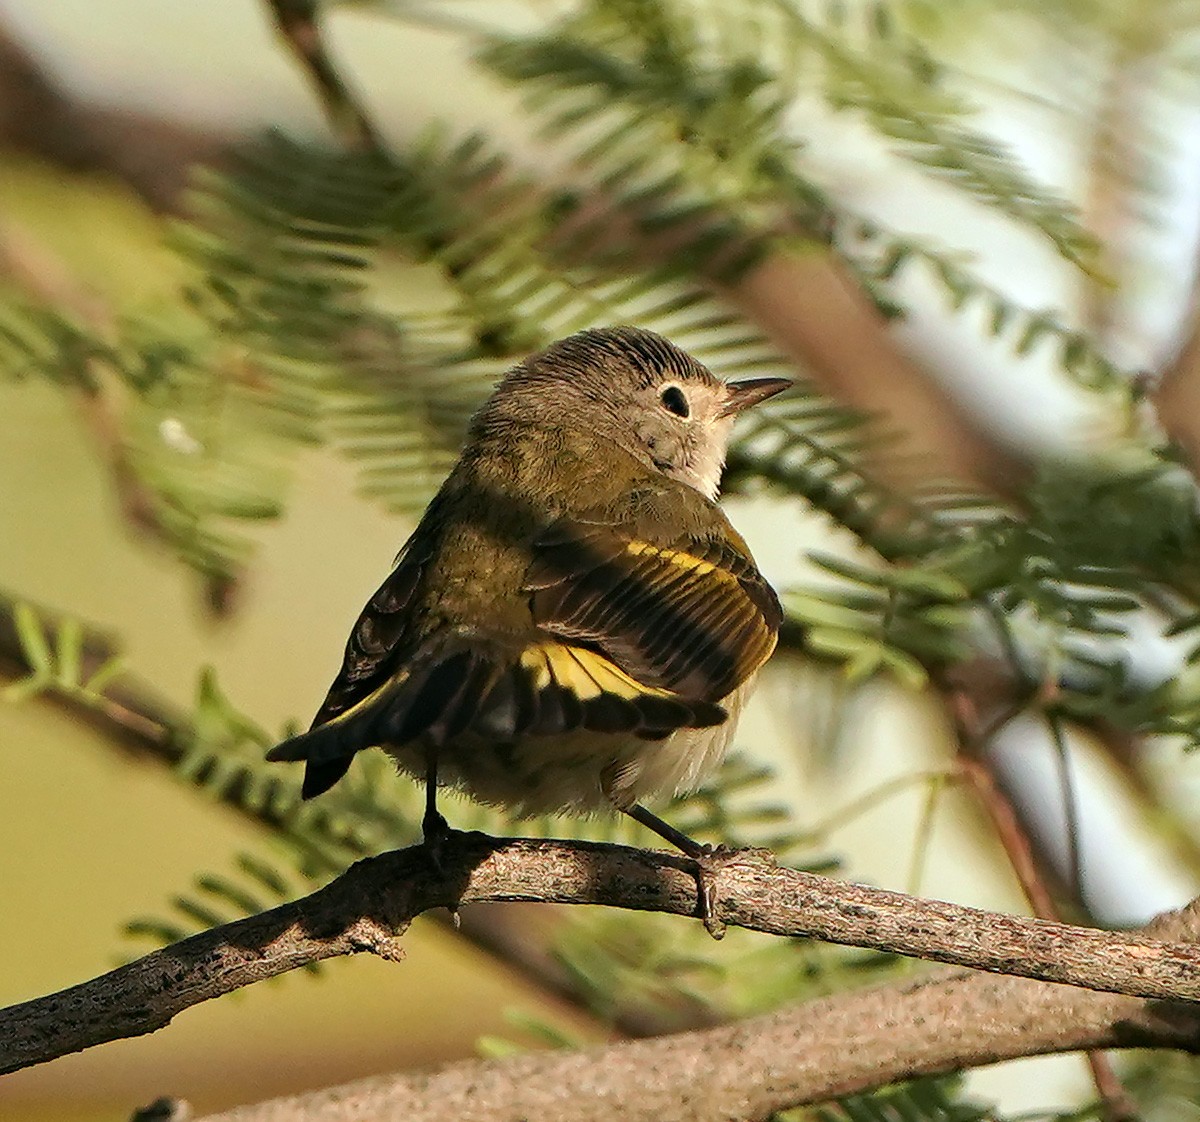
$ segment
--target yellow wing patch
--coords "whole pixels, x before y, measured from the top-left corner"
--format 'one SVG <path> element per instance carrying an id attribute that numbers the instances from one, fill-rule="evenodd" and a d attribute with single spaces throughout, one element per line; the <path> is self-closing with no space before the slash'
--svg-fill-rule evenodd
<path id="1" fill-rule="evenodd" d="M 583 652 L 585 667 L 580 672 L 566 662 L 567 656 L 531 655 L 543 668 L 541 681 L 573 683 L 572 696 L 590 693 L 589 677 L 609 696 L 629 697 L 630 682 L 613 683 L 608 676 L 610 667 L 632 680 L 641 695 L 649 688 L 670 691 L 657 697 L 700 699 L 717 704 L 755 672 L 772 652 L 781 616 L 778 600 L 750 559 L 727 537 L 700 538 L 686 535 L 662 541 L 643 535 L 624 537 L 619 526 L 600 522 L 561 520 L 539 542 L 525 582 L 536 626 L 569 649 Z"/>
<path id="2" fill-rule="evenodd" d="M 736 581 L 736 576 L 718 568 L 715 564 L 682 551 L 658 547 L 646 542 L 634 540 L 627 544 L 626 551 L 633 556 L 640 556 L 646 554 L 657 557 L 666 562 L 699 576 L 715 572 L 720 577 Z"/>
<path id="3" fill-rule="evenodd" d="M 547 641 L 526 646 L 519 660 L 518 673 L 525 674 L 533 695 L 523 702 L 522 715 L 514 726 L 534 735 L 562 732 L 577 728 L 606 733 L 629 734 L 648 739 L 660 739 L 680 727 L 708 727 L 723 723 L 728 713 L 718 704 L 682 698 L 669 689 L 643 684 L 596 650 L 557 641 Z"/>
<path id="4" fill-rule="evenodd" d="M 586 702 L 607 693 L 628 700 L 644 696 L 668 698 L 673 696 L 670 691 L 641 684 L 601 654 L 581 647 L 555 642 L 547 642 L 527 647 L 521 655 L 520 664 L 530 672 L 535 689 L 542 690 L 553 684 L 568 690 L 581 700 Z"/>

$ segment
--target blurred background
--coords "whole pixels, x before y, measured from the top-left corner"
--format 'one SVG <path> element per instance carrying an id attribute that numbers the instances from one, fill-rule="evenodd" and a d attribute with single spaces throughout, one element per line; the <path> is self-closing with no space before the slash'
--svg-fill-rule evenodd
<path id="1" fill-rule="evenodd" d="M 160 942 L 237 913 L 239 884 L 264 906 L 410 835 L 419 795 L 370 760 L 329 815 L 294 809 L 294 786 L 256 761 L 289 721 L 309 720 L 337 668 L 346 633 L 453 456 L 462 421 L 499 373 L 529 350 L 593 322 L 642 321 L 691 348 L 721 374 L 783 370 L 807 381 L 733 449 L 727 510 L 787 603 L 790 629 L 739 732 L 735 769 L 676 812 L 711 836 L 777 843 L 797 864 L 986 908 L 1030 910 L 978 775 L 1011 800 L 1037 857 L 1041 891 L 1065 917 L 1125 927 L 1192 898 L 1200 878 L 1195 682 L 1186 660 L 1196 624 L 1194 280 L 1200 198 L 1200 5 L 1092 0 L 857 3 L 333 3 L 320 10 L 320 31 L 346 88 L 320 87 L 300 46 L 308 5 L 239 0 L 168 6 L 151 0 L 0 0 L 0 683 L 0 1005 L 77 983 Z M 510 939 L 553 948 L 549 978 L 508 953 L 480 915 L 460 935 L 427 918 L 406 937 L 406 962 L 340 961 L 189 1010 L 153 1037 L 115 1043 L 0 1080 L 0 1112 L 7 1120 L 118 1120 L 162 1094 L 186 1098 L 198 1112 L 474 1053 L 709 1023 L 911 967 L 734 935 L 724 944 L 655 917 L 547 917 L 511 911 L 494 923 Z M 965 1092 L 1010 1113 L 1066 1111 L 1097 1100 L 1097 1080 L 1078 1056 L 972 1073 Z M 1138 1061 L 1124 1076 L 1148 1117 L 1195 1117 L 1195 1073 L 1186 1063 Z M 523 830 L 459 803 L 454 824 Z M 546 832 L 605 831 L 597 824 L 541 823 Z"/>

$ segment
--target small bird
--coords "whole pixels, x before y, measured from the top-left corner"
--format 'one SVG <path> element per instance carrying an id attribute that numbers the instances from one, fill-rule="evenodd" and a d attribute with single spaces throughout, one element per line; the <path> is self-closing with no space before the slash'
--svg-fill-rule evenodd
<path id="1" fill-rule="evenodd" d="M 622 812 L 648 827 L 698 862 L 702 915 L 712 919 L 702 862 L 715 854 L 645 809 L 643 799 L 692 789 L 721 761 L 757 672 L 775 648 L 782 609 L 744 541 L 715 503 L 732 425 L 739 413 L 791 386 L 786 378 L 760 378 L 727 383 L 660 335 L 630 326 L 582 331 L 513 367 L 473 419 L 462 455 L 401 551 L 393 570 L 362 611 L 346 645 L 342 668 L 308 731 L 272 748 L 269 760 L 306 762 L 302 795 L 317 796 L 343 777 L 357 751 L 379 745 L 426 787 L 425 839 L 433 854 L 450 829 L 435 805 L 439 782 L 516 814 Z"/>

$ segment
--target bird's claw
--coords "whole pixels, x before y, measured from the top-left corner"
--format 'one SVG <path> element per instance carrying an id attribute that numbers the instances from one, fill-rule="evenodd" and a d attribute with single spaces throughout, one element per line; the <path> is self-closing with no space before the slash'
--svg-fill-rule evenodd
<path id="1" fill-rule="evenodd" d="M 698 847 L 700 851 L 691 855 L 696 867 L 697 899 L 697 912 L 709 934 L 716 940 L 722 939 L 726 931 L 726 925 L 717 914 L 717 877 L 724 866 L 739 857 L 743 851 L 722 845 L 713 846 L 708 844 Z"/>
<path id="2" fill-rule="evenodd" d="M 426 812 L 422 822 L 423 844 L 431 864 L 439 875 L 443 875 L 445 871 L 443 856 L 446 844 L 455 832 L 449 825 L 444 817 L 438 811 Z"/>

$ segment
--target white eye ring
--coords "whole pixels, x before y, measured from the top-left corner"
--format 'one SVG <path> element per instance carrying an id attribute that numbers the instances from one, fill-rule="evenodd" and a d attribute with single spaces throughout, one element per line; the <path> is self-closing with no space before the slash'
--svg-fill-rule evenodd
<path id="1" fill-rule="evenodd" d="M 690 415 L 690 407 L 687 397 L 679 386 L 671 384 L 664 387 L 660 394 L 660 401 L 663 407 L 673 414 L 686 420 Z"/>

